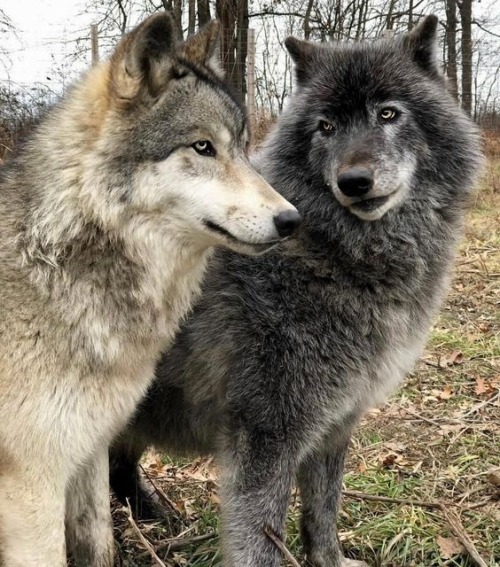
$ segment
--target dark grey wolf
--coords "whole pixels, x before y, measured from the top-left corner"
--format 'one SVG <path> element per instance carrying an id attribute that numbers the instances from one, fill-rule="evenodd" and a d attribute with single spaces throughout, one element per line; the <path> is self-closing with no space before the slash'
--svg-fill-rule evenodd
<path id="1" fill-rule="evenodd" d="M 436 17 L 427 17 L 408 35 L 369 43 L 319 45 L 289 38 L 286 44 L 296 64 L 297 91 L 257 160 L 266 179 L 294 204 L 304 217 L 298 240 L 286 247 L 283 254 L 275 253 L 252 262 L 233 253 L 218 254 L 210 269 L 203 296 L 170 352 L 161 359 L 153 387 L 113 454 L 112 487 L 121 498 L 129 497 L 137 507 L 151 506 L 147 492 L 138 493 L 137 461 L 146 446 L 153 445 L 172 451 L 215 453 L 222 469 L 223 564 L 228 567 L 277 567 L 278 552 L 262 531 L 267 525 L 282 537 L 291 486 L 297 480 L 302 500 L 302 537 L 309 564 L 319 567 L 363 565 L 343 557 L 335 531 L 345 454 L 353 428 L 366 409 L 382 401 L 412 367 L 420 353 L 446 287 L 469 198 L 481 160 L 477 130 L 449 94 L 436 60 Z"/>
<path id="2" fill-rule="evenodd" d="M 214 244 L 251 253 L 264 251 L 293 231 L 299 219 L 296 209 L 270 187 L 250 166 L 244 155 L 248 137 L 244 113 L 221 81 L 214 54 L 218 39 L 217 24 L 211 24 L 185 43 L 176 43 L 170 18 L 161 14 L 145 21 L 121 41 L 111 59 L 93 69 L 43 122 L 26 147 L 3 173 L 0 197 L 0 563 L 6 567 L 58 567 L 66 564 L 65 524 L 68 549 L 78 566 L 109 567 L 113 564 L 113 544 L 109 505 L 108 445 L 126 423 L 152 379 L 158 356 L 169 344 L 198 291 L 208 257 Z"/>

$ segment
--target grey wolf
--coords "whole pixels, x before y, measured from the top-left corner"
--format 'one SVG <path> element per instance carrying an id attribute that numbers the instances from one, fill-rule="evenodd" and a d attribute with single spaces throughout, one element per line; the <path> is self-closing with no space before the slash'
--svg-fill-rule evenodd
<path id="1" fill-rule="evenodd" d="M 212 247 L 217 244 L 240 252 L 261 253 L 292 232 L 300 220 L 297 211 L 252 169 L 245 155 L 248 136 L 244 112 L 225 87 L 216 65 L 217 24 L 211 24 L 183 43 L 176 42 L 170 17 L 160 14 L 145 21 L 121 41 L 110 60 L 93 69 L 45 119 L 19 156 L 4 170 L 0 191 L 0 464 L 0 563 L 7 567 L 53 567 L 66 565 L 66 546 L 77 566 L 111 567 L 113 560 L 113 542 L 109 506 L 108 443 L 123 427 L 152 379 L 159 354 L 167 347 L 195 297 Z"/>
<path id="2" fill-rule="evenodd" d="M 262 531 L 267 525 L 282 537 L 292 483 L 297 481 L 302 499 L 302 539 L 309 564 L 319 567 L 365 565 L 343 557 L 335 531 L 344 461 L 353 429 L 367 408 L 383 401 L 414 365 L 445 291 L 469 198 L 481 161 L 478 132 L 449 93 L 436 61 L 436 18 L 430 15 L 408 34 L 371 43 L 314 44 L 291 38 L 285 43 L 295 63 L 297 90 L 256 161 L 266 179 L 296 206 L 304 219 L 297 240 L 254 263 L 234 253 L 219 253 L 210 268 L 201 299 L 169 353 L 164 355 L 156 370 L 156 379 L 133 421 L 113 450 L 112 487 L 121 498 L 130 497 L 137 509 L 155 505 L 138 483 L 137 460 L 149 444 L 172 452 L 215 453 L 222 470 L 221 493 L 223 564 L 227 567 L 277 567 L 278 552 Z"/>

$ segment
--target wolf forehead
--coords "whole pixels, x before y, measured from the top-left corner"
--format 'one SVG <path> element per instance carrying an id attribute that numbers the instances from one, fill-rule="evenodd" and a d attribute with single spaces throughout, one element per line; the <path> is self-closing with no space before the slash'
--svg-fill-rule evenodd
<path id="1" fill-rule="evenodd" d="M 128 140 L 124 153 L 138 161 L 148 160 L 159 161 L 164 159 L 179 146 L 190 145 L 199 140 L 207 139 L 212 142 L 224 132 L 229 135 L 224 137 L 230 147 L 243 147 L 247 141 L 247 117 L 243 107 L 224 83 L 214 74 L 190 66 L 184 61 L 177 66 L 177 75 L 170 80 L 168 86 L 155 105 L 147 109 L 138 108 L 128 118 L 124 126 L 127 135 L 123 141 Z"/>
<path id="2" fill-rule="evenodd" d="M 372 43 L 324 45 L 323 49 L 317 51 L 316 56 L 311 63 L 308 88 L 318 103 L 325 103 L 342 112 L 349 113 L 355 110 L 360 110 L 362 106 L 393 100 L 417 102 L 424 99 L 430 101 L 439 96 L 439 92 L 444 86 L 444 80 L 438 73 L 426 72 L 414 62 L 404 50 L 402 44 L 396 40 L 388 41 L 382 40 Z"/>

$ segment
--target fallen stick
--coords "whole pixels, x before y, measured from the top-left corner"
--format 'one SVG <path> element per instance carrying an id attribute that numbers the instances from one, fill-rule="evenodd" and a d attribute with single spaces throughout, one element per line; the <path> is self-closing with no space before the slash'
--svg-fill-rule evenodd
<path id="1" fill-rule="evenodd" d="M 127 498 L 127 514 L 128 520 L 133 530 L 139 538 L 141 542 L 146 549 L 149 553 L 156 564 L 160 567 L 166 567 L 165 563 L 159 558 L 154 549 L 148 540 L 144 536 L 133 518 L 132 511 L 129 503 Z"/>
<path id="2" fill-rule="evenodd" d="M 481 409 L 486 406 L 494 403 L 500 396 L 500 391 L 499 391 L 490 398 L 478 404 L 462 416 L 462 419 L 465 419 L 473 414 L 477 412 Z"/>
<path id="3" fill-rule="evenodd" d="M 397 406 L 401 409 L 410 415 L 411 415 L 416 418 L 430 424 L 434 426 L 441 427 L 441 425 L 437 422 L 420 414 L 402 406 Z"/>
<path id="4" fill-rule="evenodd" d="M 269 537 L 282 553 L 287 560 L 295 567 L 301 567 L 297 560 L 296 560 L 292 554 L 287 548 L 283 542 L 275 533 L 270 527 L 266 526 L 263 529 L 265 534 Z"/>
<path id="5" fill-rule="evenodd" d="M 429 508 L 437 509 L 441 509 L 441 504 L 437 502 L 429 502 L 416 500 L 396 498 L 366 494 L 361 492 L 347 490 L 343 490 L 343 494 L 348 497 L 371 501 L 383 502 L 400 504 L 405 505 L 410 505 Z"/>
<path id="6" fill-rule="evenodd" d="M 434 509 L 439 509 L 452 530 L 461 542 L 469 554 L 474 563 L 479 567 L 489 567 L 479 553 L 475 545 L 466 532 L 457 514 L 447 506 L 439 502 L 430 502 L 414 500 L 371 495 L 355 491 L 344 490 L 343 495 L 350 497 L 370 501 L 386 502 L 424 507 Z"/>
<path id="7" fill-rule="evenodd" d="M 168 553 L 172 551 L 176 551 L 182 549 L 191 545 L 197 543 L 211 539 L 217 536 L 215 532 L 211 532 L 209 533 L 200 535 L 189 538 L 173 538 L 162 541 L 160 545 L 157 547 L 157 551 L 166 549 Z"/>
<path id="8" fill-rule="evenodd" d="M 187 526 L 187 524 L 180 513 L 176 508 L 174 504 L 164 491 L 154 482 L 152 478 L 147 472 L 142 465 L 139 465 L 140 470 L 148 481 L 159 498 L 173 513 L 177 520 L 185 526 Z"/>
<path id="9" fill-rule="evenodd" d="M 478 567 L 488 567 L 488 565 L 480 555 L 475 545 L 466 532 L 457 514 L 452 510 L 447 508 L 443 505 L 441 505 L 441 509 L 446 520 L 451 528 L 468 552 L 471 558 Z"/>

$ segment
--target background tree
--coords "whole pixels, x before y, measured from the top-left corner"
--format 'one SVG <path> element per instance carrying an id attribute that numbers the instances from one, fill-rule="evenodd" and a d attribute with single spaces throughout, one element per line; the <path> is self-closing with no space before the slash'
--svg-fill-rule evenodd
<path id="1" fill-rule="evenodd" d="M 470 115 L 472 112 L 472 73 L 473 69 L 472 52 L 472 0 L 461 0 L 458 4 L 460 13 L 461 25 L 462 29 L 461 34 L 462 68 L 462 87 L 461 96 L 462 108 Z"/>
<path id="2" fill-rule="evenodd" d="M 446 73 L 449 80 L 450 89 L 456 98 L 458 95 L 457 54 L 457 7 L 456 0 L 445 0 L 446 18 L 446 44 L 447 58 L 445 62 Z"/>

